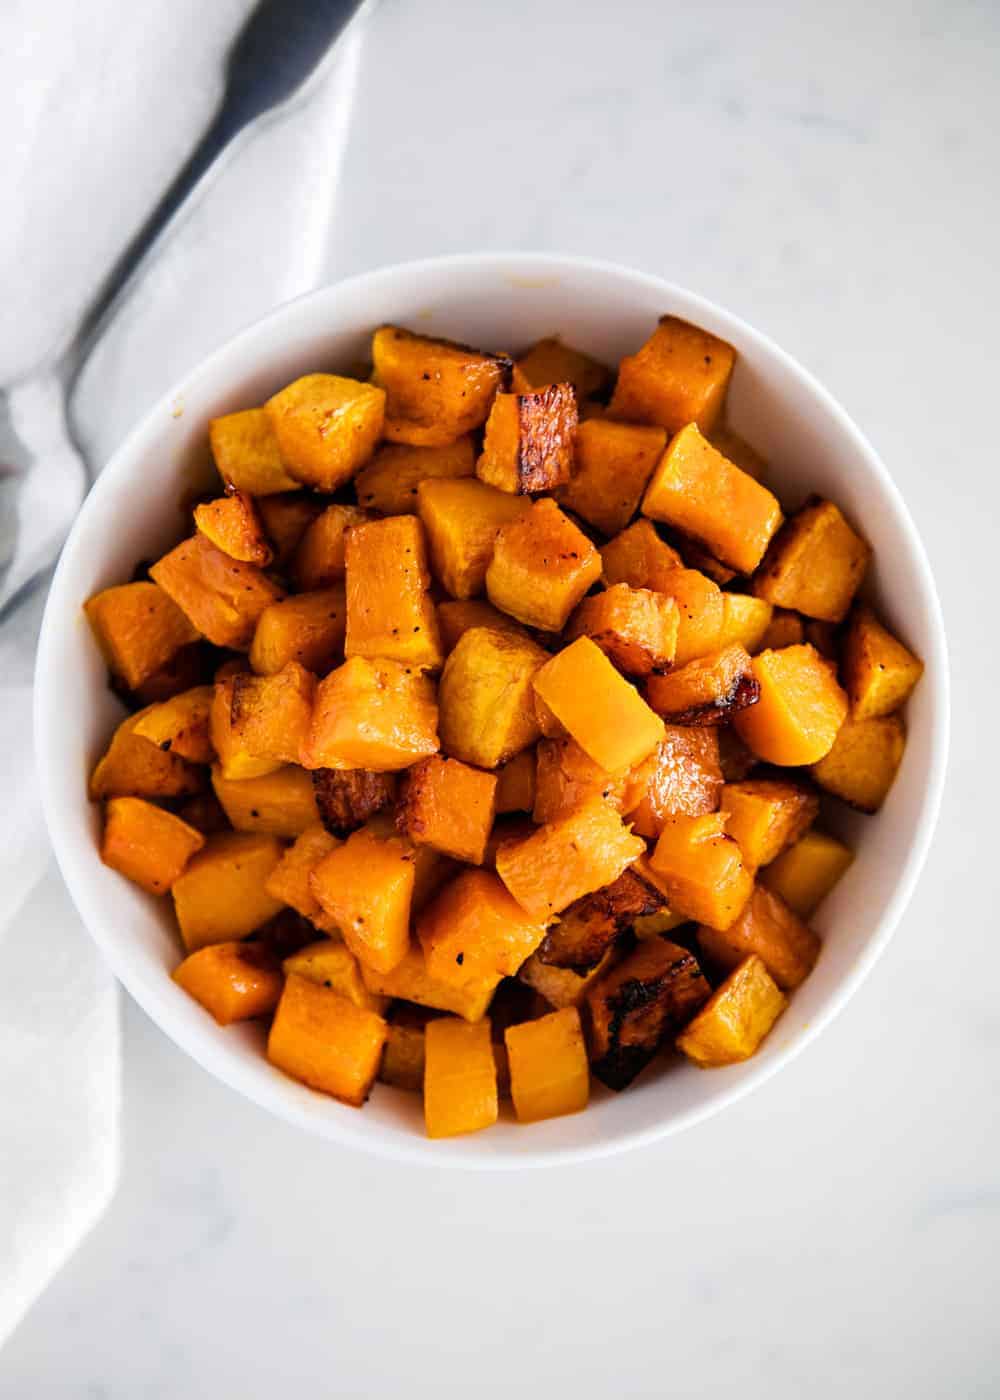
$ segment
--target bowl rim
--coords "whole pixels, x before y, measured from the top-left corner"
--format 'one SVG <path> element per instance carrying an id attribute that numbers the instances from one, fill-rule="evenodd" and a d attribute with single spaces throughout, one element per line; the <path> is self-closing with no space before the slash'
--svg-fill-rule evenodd
<path id="1" fill-rule="evenodd" d="M 726 308 L 667 279 L 610 261 L 571 254 L 497 250 L 442 255 L 387 264 L 321 285 L 266 312 L 215 348 L 143 413 L 103 468 L 76 518 L 60 556 L 47 597 L 36 654 L 33 718 L 42 807 L 58 866 L 78 914 L 120 983 L 161 1030 L 204 1069 L 263 1109 L 319 1138 L 370 1152 L 385 1160 L 432 1166 L 501 1171 L 568 1164 L 607 1157 L 669 1137 L 710 1118 L 754 1091 L 796 1058 L 844 1009 L 884 952 L 910 900 L 929 851 L 940 809 L 946 775 L 950 732 L 950 683 L 946 634 L 940 600 L 923 542 L 898 487 L 874 447 L 842 406 L 814 375 L 767 335 Z M 245 1080 L 237 1059 L 181 1022 L 158 989 L 126 967 L 78 875 L 86 863 L 100 859 L 90 843 L 82 844 L 73 828 L 73 803 L 61 796 L 60 774 L 46 741 L 52 721 L 58 722 L 60 706 L 52 704 L 60 626 L 64 619 L 60 598 L 84 519 L 100 507 L 127 465 L 158 432 L 162 415 L 183 399 L 189 386 L 220 367 L 246 343 L 270 327 L 277 329 L 304 304 L 395 277 L 439 274 L 455 267 L 478 268 L 493 275 L 531 276 L 582 273 L 626 281 L 720 324 L 771 353 L 785 374 L 798 379 L 849 439 L 890 500 L 921 585 L 932 641 L 922 684 L 931 690 L 929 763 L 916 832 L 895 885 L 863 950 L 810 1023 L 777 1055 L 727 1088 L 669 1118 L 582 1145 L 534 1148 L 526 1141 L 522 1152 L 494 1158 L 463 1150 L 461 1139 L 451 1141 L 448 1152 L 431 1156 L 425 1139 L 381 1140 L 377 1133 L 344 1132 L 335 1114 L 318 1121 L 277 1089 L 269 1093 L 260 1082 Z"/>

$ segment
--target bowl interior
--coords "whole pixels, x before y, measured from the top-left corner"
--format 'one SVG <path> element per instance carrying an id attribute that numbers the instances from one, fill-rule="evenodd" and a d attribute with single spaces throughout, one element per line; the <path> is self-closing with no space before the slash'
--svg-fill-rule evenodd
<path id="1" fill-rule="evenodd" d="M 711 1113 L 775 1071 L 832 1017 L 870 966 L 899 917 L 926 851 L 943 781 L 947 725 L 946 659 L 938 604 L 922 548 L 893 484 L 866 442 L 831 398 L 785 354 L 736 318 L 658 279 L 586 261 L 519 255 L 483 255 L 389 268 L 312 294 L 280 309 L 227 344 L 156 407 L 102 473 L 75 526 L 51 589 L 37 661 L 36 724 L 43 799 L 58 860 L 81 915 L 126 987 L 161 1027 L 208 1069 L 262 1105 L 322 1135 L 390 1155 L 456 1165 L 525 1166 L 612 1151 L 677 1129 Z M 98 861 L 98 813 L 87 803 L 86 778 L 121 715 L 80 608 L 92 592 L 129 577 L 137 560 L 158 557 L 185 529 L 180 503 L 187 490 L 211 479 L 205 424 L 214 415 L 254 405 L 300 373 L 364 364 L 371 330 L 386 321 L 494 348 L 516 351 L 553 332 L 609 363 L 638 346 L 666 311 L 689 319 L 732 341 L 740 353 L 729 395 L 729 421 L 771 462 L 769 483 L 789 506 L 815 490 L 837 500 L 874 546 L 875 564 L 867 588 L 889 623 L 927 662 L 927 673 L 908 709 L 909 741 L 900 773 L 882 813 L 871 819 L 840 811 L 835 826 L 857 851 L 855 864 L 813 921 L 825 941 L 821 960 L 758 1055 L 744 1066 L 706 1073 L 666 1056 L 622 1096 L 598 1090 L 588 1113 L 522 1128 L 507 1117 L 489 1133 L 431 1144 L 422 1135 L 420 1098 L 379 1086 L 362 1113 L 301 1087 L 272 1069 L 262 1056 L 263 1033 L 254 1025 L 222 1030 L 168 978 L 180 954 L 169 905 L 145 895 Z"/>

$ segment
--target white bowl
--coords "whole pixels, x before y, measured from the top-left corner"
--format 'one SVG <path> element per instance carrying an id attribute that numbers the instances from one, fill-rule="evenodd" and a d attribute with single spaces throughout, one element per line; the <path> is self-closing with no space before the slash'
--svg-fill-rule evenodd
<path id="1" fill-rule="evenodd" d="M 922 545 L 897 489 L 871 446 L 824 389 L 766 337 L 711 303 L 651 276 L 596 262 L 560 256 L 481 254 L 399 265 L 360 276 L 286 304 L 227 343 L 168 394 L 134 431 L 98 479 L 63 551 L 44 616 L 37 663 L 35 720 L 43 802 L 58 862 L 80 914 L 121 981 L 154 1021 L 205 1068 L 271 1112 L 318 1135 L 389 1157 L 452 1166 L 525 1167 L 600 1156 L 663 1137 L 713 1114 L 774 1074 L 827 1025 L 861 983 L 894 930 L 913 889 L 933 832 L 944 778 L 949 723 L 946 648 L 938 599 Z M 611 364 L 644 342 L 659 316 L 669 311 L 706 328 L 737 346 L 739 357 L 728 397 L 731 423 L 772 463 L 771 483 L 788 506 L 814 491 L 835 499 L 870 540 L 876 557 L 868 590 L 888 622 L 926 661 L 926 673 L 907 709 L 909 740 L 899 776 L 881 813 L 870 819 L 843 812 L 843 833 L 857 851 L 856 862 L 813 920 L 825 943 L 820 961 L 757 1056 L 742 1066 L 705 1072 L 665 1057 L 620 1096 L 599 1089 L 587 1113 L 522 1127 L 506 1115 L 494 1129 L 470 1137 L 432 1142 L 423 1137 L 420 1097 L 379 1086 L 361 1112 L 296 1084 L 266 1063 L 259 1026 L 222 1029 L 169 978 L 181 952 L 169 902 L 153 899 L 106 867 L 98 859 L 99 812 L 87 801 L 86 778 L 121 715 L 80 607 L 93 592 L 130 577 L 136 561 L 163 553 L 185 529 L 179 505 L 187 489 L 210 479 L 205 424 L 214 415 L 254 405 L 305 371 L 350 366 L 364 360 L 373 327 L 388 321 L 475 344 L 518 351 L 537 338 L 558 332 L 572 344 Z"/>

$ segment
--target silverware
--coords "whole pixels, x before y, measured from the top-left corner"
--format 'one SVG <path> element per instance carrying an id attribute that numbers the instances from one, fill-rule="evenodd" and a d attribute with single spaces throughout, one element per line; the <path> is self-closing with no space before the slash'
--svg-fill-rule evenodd
<path id="1" fill-rule="evenodd" d="M 316 71 L 356 12 L 374 4 L 363 0 L 260 0 L 230 48 L 225 67 L 225 87 L 218 109 L 202 137 L 153 210 L 115 261 L 67 338 L 53 347 L 29 373 L 0 388 L 0 620 L 10 613 L 50 569 L 94 474 L 85 456 L 73 417 L 72 394 L 89 354 L 134 287 L 140 273 L 238 142 L 263 115 L 292 100 Z"/>

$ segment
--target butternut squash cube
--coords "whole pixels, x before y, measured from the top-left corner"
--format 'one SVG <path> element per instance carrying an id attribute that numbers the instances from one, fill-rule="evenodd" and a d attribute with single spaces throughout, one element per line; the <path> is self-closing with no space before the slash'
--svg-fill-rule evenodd
<path id="1" fill-rule="evenodd" d="M 161 749 L 194 763 L 209 764 L 214 756 L 210 733 L 210 714 L 214 693 L 214 686 L 195 687 L 149 707 L 138 715 L 132 731 L 136 736 L 146 739 Z"/>
<path id="2" fill-rule="evenodd" d="M 282 596 L 282 590 L 253 565 L 236 560 L 220 551 L 203 535 L 197 534 L 185 540 L 151 567 L 151 576 L 187 616 L 196 630 L 216 645 L 241 650 L 249 648 L 258 619 L 265 609 Z"/>
<path id="3" fill-rule="evenodd" d="M 556 489 L 569 482 L 573 460 L 573 436 L 578 420 L 576 396 L 570 383 L 551 383 L 535 391 L 497 394 L 487 420 L 483 450 L 476 464 L 476 473 L 480 480 L 510 494 L 528 494 Z"/>
<path id="4" fill-rule="evenodd" d="M 903 721 L 897 714 L 862 720 L 847 719 L 840 728 L 832 747 L 821 760 L 812 765 L 812 775 L 822 788 L 863 812 L 873 813 L 881 807 L 893 783 L 904 752 L 906 739 Z"/>
<path id="5" fill-rule="evenodd" d="M 346 571 L 346 536 L 349 529 L 364 523 L 371 518 L 368 512 L 355 506 L 334 503 L 323 510 L 306 528 L 296 549 L 291 568 L 292 576 L 298 588 L 303 591 L 322 589 L 344 580 Z"/>
<path id="6" fill-rule="evenodd" d="M 193 511 L 196 528 L 217 548 L 230 557 L 265 568 L 272 562 L 273 552 L 264 533 L 263 525 L 252 498 L 244 492 L 236 491 L 231 494 L 197 505 Z"/>
<path id="7" fill-rule="evenodd" d="M 297 379 L 267 401 L 266 408 L 286 470 L 302 484 L 331 493 L 351 479 L 372 454 L 382 434 L 386 400 L 385 391 L 374 385 L 332 374 L 314 373 Z"/>
<path id="8" fill-rule="evenodd" d="M 287 471 L 267 410 L 257 407 L 221 416 L 210 421 L 208 430 L 211 449 L 218 472 L 227 485 L 256 497 L 294 490 L 300 485 Z"/>
<path id="9" fill-rule="evenodd" d="M 307 528 L 323 510 L 321 501 L 309 493 L 297 491 L 258 497 L 254 500 L 267 537 L 272 548 L 275 564 L 280 567 L 285 566 L 294 554 Z"/>
<path id="10" fill-rule="evenodd" d="M 646 686 L 646 698 L 651 708 L 672 724 L 683 726 L 714 726 L 724 723 L 735 713 L 756 703 L 759 693 L 758 683 L 753 675 L 750 655 L 740 644 L 734 644 L 722 650 L 692 661 L 667 674 L 650 676 Z"/>
<path id="11" fill-rule="evenodd" d="M 343 837 L 367 823 L 384 809 L 393 805 L 396 797 L 396 774 L 354 770 L 316 769 L 312 774 L 315 796 L 321 819 L 326 829 L 339 837 Z"/>
<path id="12" fill-rule="evenodd" d="M 754 1054 L 787 1005 L 787 998 L 770 976 L 762 960 L 751 953 L 732 972 L 676 1040 L 677 1048 L 700 1066 L 706 1068 L 728 1065 L 746 1060 Z"/>
<path id="13" fill-rule="evenodd" d="M 347 582 L 347 624 L 344 655 L 386 658 L 412 666 L 434 669 L 441 665 L 443 658 L 435 608 L 428 591 L 430 580 L 424 531 L 421 522 L 414 516 L 396 516 L 355 526 L 348 532 L 346 544 Z"/>
<path id="14" fill-rule="evenodd" d="M 339 935 L 337 924 L 325 915 L 311 888 L 310 879 L 312 872 L 326 856 L 340 845 L 339 840 L 317 822 L 305 829 L 284 853 L 265 882 L 266 893 L 291 908 L 329 935 Z"/>
<path id="15" fill-rule="evenodd" d="M 870 608 L 861 607 L 853 615 L 844 640 L 842 669 L 845 687 L 850 701 L 852 718 L 858 721 L 885 716 L 898 710 L 906 701 L 922 675 L 923 663 L 888 631 L 878 620 Z"/>
<path id="16" fill-rule="evenodd" d="M 651 521 L 644 519 L 635 522 L 601 548 L 603 578 L 609 587 L 622 582 L 636 589 L 645 588 L 660 592 L 663 581 L 675 570 L 684 566 L 680 554 L 660 537 Z"/>
<path id="17" fill-rule="evenodd" d="M 836 678 L 836 668 L 808 643 L 772 651 L 764 651 L 752 659 L 752 670 L 760 688 L 757 704 L 734 715 L 733 723 L 740 736 L 757 755 L 769 762 L 781 766 L 798 766 L 817 762 L 830 751 L 848 712 L 848 701 Z"/>
<path id="18" fill-rule="evenodd" d="M 101 853 L 102 861 L 154 895 L 166 893 L 183 871 L 190 857 L 204 845 L 204 837 L 178 817 L 141 799 L 130 797 L 116 797 L 106 804 Z"/>
<path id="19" fill-rule="evenodd" d="M 396 819 L 398 830 L 416 845 L 428 845 L 456 859 L 475 865 L 482 864 L 495 813 L 496 776 L 453 759 L 434 754 L 410 768 L 402 780 Z"/>
<path id="20" fill-rule="evenodd" d="M 622 358 L 609 411 L 612 417 L 630 422 L 657 424 L 672 434 L 693 422 L 704 432 L 711 432 L 720 416 L 736 356 L 733 346 L 703 330 L 672 315 L 662 317 L 655 332 L 636 354 Z"/>
<path id="21" fill-rule="evenodd" d="M 172 974 L 173 980 L 210 1013 L 219 1025 L 225 1026 L 237 1022 L 270 1015 L 279 1002 L 284 982 L 280 966 L 270 951 L 263 944 L 228 941 L 207 946 L 188 955 Z"/>
<path id="22" fill-rule="evenodd" d="M 425 1068 L 425 1036 L 426 1020 L 394 1020 L 388 1023 L 386 1043 L 378 1078 L 380 1082 L 411 1092 L 422 1092 Z"/>
<path id="23" fill-rule="evenodd" d="M 674 664 L 680 666 L 720 649 L 726 621 L 726 600 L 730 595 L 723 594 L 716 584 L 704 574 L 696 570 L 679 568 L 659 581 L 658 591 L 673 599 L 678 609 L 678 630 Z"/>
<path id="24" fill-rule="evenodd" d="M 663 723 L 590 638 L 583 635 L 540 667 L 533 680 L 535 691 L 569 733 L 592 759 L 610 774 L 637 764 L 654 750 L 665 734 Z"/>
<path id="25" fill-rule="evenodd" d="M 533 640 L 496 629 L 474 627 L 464 633 L 446 660 L 439 687 L 441 746 L 447 754 L 482 768 L 492 769 L 536 741 L 540 734 L 532 701 L 532 678 L 549 657 Z"/>
<path id="26" fill-rule="evenodd" d="M 750 952 L 760 957 L 772 978 L 783 991 L 790 991 L 802 983 L 816 964 L 821 946 L 819 938 L 779 897 L 762 885 L 758 885 L 740 916 L 726 931 L 719 931 L 703 925 L 698 931 L 699 946 L 707 961 L 726 973 L 732 972 Z"/>
<path id="27" fill-rule="evenodd" d="M 545 937 L 545 924 L 530 917 L 511 895 L 495 873 L 485 870 L 464 870 L 441 890 L 421 914 L 416 927 L 417 935 L 424 952 L 427 970 L 431 977 L 460 985 L 470 982 L 478 984 L 492 977 L 513 976 Z"/>
<path id="28" fill-rule="evenodd" d="M 86 602 L 84 610 L 104 659 L 112 673 L 134 691 L 171 661 L 181 648 L 198 639 L 199 634 L 186 615 L 155 582 L 136 582 L 102 590 Z"/>
<path id="29" fill-rule="evenodd" d="M 536 501 L 526 515 L 500 528 L 486 575 L 486 587 L 489 600 L 498 608 L 530 626 L 553 632 L 561 631 L 574 607 L 602 574 L 599 551 L 549 497 Z"/>
<path id="30" fill-rule="evenodd" d="M 638 765 L 610 773 L 592 760 L 574 739 L 567 737 L 542 740 L 537 745 L 535 795 L 533 818 L 538 825 L 560 819 L 591 799 L 600 798 L 606 801 L 618 812 L 628 812 L 637 804 L 646 788 L 649 774 L 645 760 Z"/>
<path id="31" fill-rule="evenodd" d="M 623 960 L 612 968 L 588 990 L 587 1001 L 591 1024 L 591 1061 L 594 1074 L 609 1087 L 617 1091 L 624 1089 L 653 1058 L 662 1043 L 687 1024 L 708 999 L 711 991 L 692 953 L 663 937 L 643 941 Z"/>
<path id="32" fill-rule="evenodd" d="M 646 881 L 633 867 L 626 870 L 612 883 L 574 902 L 548 932 L 538 951 L 539 959 L 547 964 L 585 970 L 599 963 L 613 943 L 637 919 L 661 911 L 667 902 L 660 891 Z"/>
<path id="33" fill-rule="evenodd" d="M 211 744 L 217 756 L 221 775 L 228 780 L 240 780 L 261 776 L 275 771 L 282 766 L 280 760 L 252 755 L 245 747 L 232 722 L 232 703 L 236 673 L 216 680 L 210 709 L 209 722 Z"/>
<path id="34" fill-rule="evenodd" d="M 496 773 L 495 810 L 497 814 L 516 812 L 530 812 L 534 806 L 536 782 L 536 756 L 534 751 L 526 750 L 515 756 L 499 767 Z"/>
<path id="35" fill-rule="evenodd" d="M 430 1138 L 441 1138 L 477 1131 L 496 1122 L 498 1115 L 497 1073 L 488 1018 L 473 1024 L 445 1017 L 428 1022 L 425 1031 L 425 1058 L 424 1103 L 426 1131 Z"/>
<path id="36" fill-rule="evenodd" d="M 420 336 L 395 326 L 383 326 L 373 335 L 372 348 L 375 381 L 386 391 L 385 437 L 391 441 L 418 446 L 443 446 L 483 425 L 497 391 L 509 387 L 513 365 L 509 356 L 489 354 L 448 340 Z"/>
<path id="37" fill-rule="evenodd" d="M 417 494 L 417 509 L 426 531 L 433 571 L 449 594 L 456 599 L 469 599 L 485 590 L 487 568 L 492 560 L 497 534 L 501 527 L 524 516 L 530 508 L 530 502 L 504 493 L 474 478 L 456 480 L 435 479 L 420 483 Z"/>
<path id="38" fill-rule="evenodd" d="M 770 627 L 773 610 L 772 605 L 751 595 L 738 593 L 724 593 L 723 598 L 723 615 L 719 642 L 720 648 L 732 645 L 741 645 L 752 654 L 760 650 L 765 636 Z"/>
<path id="39" fill-rule="evenodd" d="M 579 1013 L 575 1007 L 566 1007 L 538 1018 L 508 1027 L 504 1036 L 509 1065 L 511 1095 L 518 1121 L 531 1122 L 578 1112 L 587 1107 L 590 1089 L 590 1074 Z"/>
<path id="40" fill-rule="evenodd" d="M 534 920 L 547 921 L 584 895 L 611 883 L 645 850 L 642 840 L 631 835 L 618 814 L 603 800 L 596 797 L 561 819 L 538 828 L 531 836 L 502 845 L 496 855 L 497 872 L 515 899 Z"/>
<path id="41" fill-rule="evenodd" d="M 690 422 L 674 435 L 654 471 L 642 502 L 642 513 L 672 526 L 701 542 L 719 560 L 742 573 L 751 573 L 758 565 L 783 518 L 780 506 L 773 494 L 717 451 L 699 430 L 696 423 Z"/>
<path id="42" fill-rule="evenodd" d="M 273 675 L 293 661 L 317 674 L 325 674 L 342 655 L 346 626 L 346 596 L 343 584 L 286 598 L 271 605 L 260 615 L 249 654 L 252 669 L 259 675 Z"/>
<path id="43" fill-rule="evenodd" d="M 725 818 L 717 813 L 696 817 L 674 814 L 667 816 L 655 848 L 649 858 L 650 869 L 658 876 L 672 911 L 715 928 L 725 930 L 737 919 L 750 896 L 754 878 L 744 864 L 738 843 L 725 832 Z"/>
<path id="44" fill-rule="evenodd" d="M 548 385 L 568 383 L 572 386 L 579 401 L 601 394 L 610 384 L 612 375 L 608 368 L 591 357 L 565 344 L 558 337 L 548 337 L 537 342 L 516 361 L 514 369 L 515 386 L 518 392 L 540 389 Z"/>
<path id="45" fill-rule="evenodd" d="M 428 972 L 422 948 L 413 941 L 401 962 L 388 972 L 380 972 L 362 961 L 361 966 L 362 977 L 369 990 L 419 1005 L 455 1014 L 470 1022 L 480 1021 L 488 1008 L 500 979 L 500 974 L 485 975 L 477 981 L 470 981 L 460 984 L 435 978 Z"/>
<path id="46" fill-rule="evenodd" d="M 803 919 L 811 916 L 850 866 L 854 857 L 849 848 L 824 832 L 810 830 L 760 872 L 760 880 Z"/>
<path id="47" fill-rule="evenodd" d="M 91 800 L 129 796 L 153 798 L 177 797 L 196 792 L 203 786 L 203 778 L 198 770 L 173 752 L 165 750 L 134 732 L 137 724 L 142 722 L 148 711 L 142 711 L 123 721 L 116 730 L 108 749 L 95 767 L 90 779 L 89 794 Z"/>
<path id="48" fill-rule="evenodd" d="M 445 654 L 450 653 L 464 633 L 474 627 L 484 627 L 501 630 L 523 637 L 529 635 L 522 626 L 484 600 L 471 599 L 467 600 L 450 600 L 438 604 L 437 609 L 439 629 Z"/>
<path id="49" fill-rule="evenodd" d="M 474 477 L 476 456 L 474 438 L 467 434 L 443 446 L 421 447 L 395 443 L 384 444 L 355 478 L 355 488 L 359 504 L 365 509 L 387 516 L 417 513 L 418 486 L 423 480 L 469 478 Z"/>
<path id="50" fill-rule="evenodd" d="M 232 678 L 231 729 L 240 749 L 254 757 L 272 759 L 282 763 L 297 763 L 302 746 L 308 736 L 316 690 L 316 677 L 297 662 L 291 661 L 280 671 L 271 675 L 238 674 Z"/>
<path id="51" fill-rule="evenodd" d="M 663 429 L 601 419 L 592 419 L 579 425 L 574 436 L 574 464 L 572 478 L 560 491 L 560 502 L 606 535 L 613 536 L 624 530 L 636 513 L 652 473 L 666 446 L 667 435 Z"/>
<path id="52" fill-rule="evenodd" d="M 726 821 L 726 832 L 737 841 L 747 867 L 756 869 L 774 860 L 786 847 L 799 839 L 817 817 L 820 803 L 816 795 L 795 783 L 770 780 L 751 780 L 726 784 L 722 790 L 720 810 Z"/>
<path id="53" fill-rule="evenodd" d="M 317 689 L 310 734 L 300 759 L 306 768 L 366 769 L 378 772 L 401 770 L 438 749 L 438 711 L 432 683 L 418 671 L 393 660 L 372 660 L 355 655 L 321 681 Z"/>
<path id="54" fill-rule="evenodd" d="M 584 598 L 570 619 L 566 631 L 569 640 L 588 635 L 605 653 L 617 668 L 627 675 L 644 677 L 671 664 L 676 649 L 679 615 L 676 602 L 648 589 L 634 589 L 626 584 L 616 584 L 601 592 Z"/>
<path id="55" fill-rule="evenodd" d="M 768 649 L 777 650 L 790 646 L 802 644 L 806 640 L 803 619 L 795 612 L 774 606 L 771 618 L 759 642 L 754 646 L 744 644 L 753 653 Z"/>
<path id="56" fill-rule="evenodd" d="M 191 858 L 185 870 L 172 886 L 172 895 L 183 940 L 188 951 L 246 936 L 280 912 L 283 904 L 266 891 L 266 882 L 283 854 L 281 843 L 272 835 L 226 832 L 209 837 L 203 848 Z"/>
<path id="57" fill-rule="evenodd" d="M 582 1004 L 589 990 L 613 963 L 616 949 L 609 948 L 602 959 L 593 967 L 583 971 L 573 968 L 556 967 L 542 962 L 536 951 L 519 969 L 518 978 L 537 993 L 554 1008 L 577 1007 Z"/>
<path id="58" fill-rule="evenodd" d="M 718 809 L 723 780 L 720 764 L 718 731 L 713 728 L 688 728 L 666 725 L 663 739 L 655 752 L 653 764 L 647 769 L 641 798 L 630 814 L 635 833 L 647 837 L 658 837 L 668 815 L 677 814 L 695 817 L 714 812 Z"/>
<path id="59" fill-rule="evenodd" d="M 268 1038 L 267 1055 L 271 1063 L 294 1079 L 358 1108 L 365 1102 L 377 1073 L 387 1033 L 386 1022 L 374 1012 L 358 1006 L 341 994 L 296 974 L 288 975 Z"/>
<path id="60" fill-rule="evenodd" d="M 295 838 L 320 820 L 310 775 L 297 765 L 287 765 L 260 776 L 234 780 L 225 777 L 219 766 L 212 767 L 213 788 L 233 828 L 237 831 L 255 832 L 290 838 Z"/>
<path id="61" fill-rule="evenodd" d="M 358 961 L 340 939 L 324 938 L 308 945 L 284 959 L 282 966 L 286 975 L 298 975 L 335 991 L 359 1007 L 383 1015 L 389 1004 L 388 998 L 369 991 L 362 978 Z"/>
<path id="62" fill-rule="evenodd" d="M 310 889 L 328 918 L 336 924 L 353 955 L 379 971 L 388 972 L 402 960 L 409 946 L 409 925 L 415 873 L 413 850 L 409 843 L 396 837 L 383 838 L 369 828 L 361 828 L 324 858 L 310 874 Z"/>
<path id="63" fill-rule="evenodd" d="M 787 521 L 774 540 L 754 580 L 754 592 L 771 603 L 803 613 L 808 617 L 839 623 L 847 614 L 853 598 L 865 575 L 871 555 L 870 547 L 850 526 L 833 502 L 813 499 Z"/>

